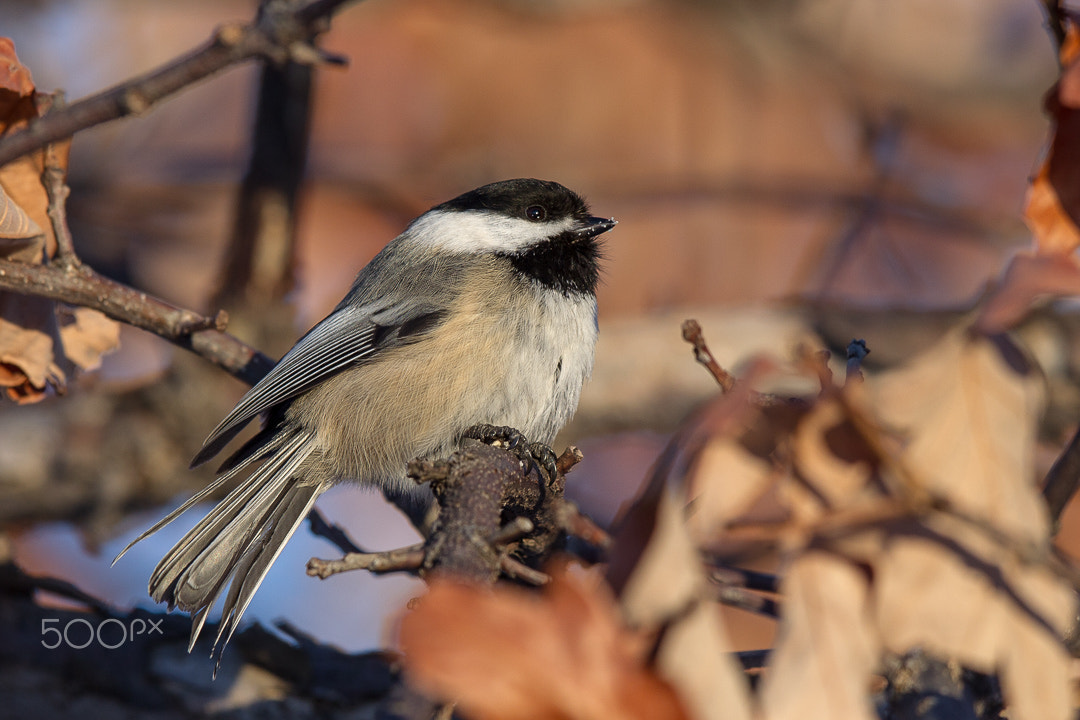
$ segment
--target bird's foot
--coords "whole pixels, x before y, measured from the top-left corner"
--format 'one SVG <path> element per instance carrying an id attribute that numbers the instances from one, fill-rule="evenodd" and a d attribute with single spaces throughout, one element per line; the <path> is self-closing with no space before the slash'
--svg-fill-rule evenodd
<path id="1" fill-rule="evenodd" d="M 508 426 L 498 426 L 487 424 L 477 424 L 465 431 L 464 437 L 475 439 L 492 446 L 503 447 L 511 452 L 521 461 L 527 472 L 534 467 L 539 475 L 541 467 L 546 474 L 548 484 L 553 483 L 557 476 L 556 455 L 548 445 L 538 442 L 529 442 L 521 432 Z"/>

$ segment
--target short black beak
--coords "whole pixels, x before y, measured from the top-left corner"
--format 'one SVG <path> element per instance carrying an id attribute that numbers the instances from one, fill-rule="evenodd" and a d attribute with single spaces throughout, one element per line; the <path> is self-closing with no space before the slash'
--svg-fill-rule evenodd
<path id="1" fill-rule="evenodd" d="M 589 217 L 582 226 L 575 230 L 575 234 L 580 238 L 591 238 L 611 230 L 618 222 L 613 218 Z"/>

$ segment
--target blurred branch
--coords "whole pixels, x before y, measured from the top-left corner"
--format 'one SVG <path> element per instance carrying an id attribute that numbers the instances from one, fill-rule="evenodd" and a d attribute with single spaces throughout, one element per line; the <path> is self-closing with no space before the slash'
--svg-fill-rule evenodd
<path id="1" fill-rule="evenodd" d="M 712 354 L 705 342 L 700 324 L 696 320 L 688 319 L 682 324 L 682 336 L 684 340 L 692 344 L 696 360 L 707 368 L 720 385 L 724 393 L 728 392 L 735 386 L 735 377 L 721 367 Z"/>
<path id="2" fill-rule="evenodd" d="M 0 288 L 22 294 L 33 295 L 98 310 L 111 318 L 155 334 L 203 357 L 248 384 L 253 384 L 274 366 L 274 361 L 231 335 L 222 332 L 226 321 L 224 313 L 209 317 L 170 304 L 100 275 L 84 264 L 66 268 L 59 265 L 34 265 L 0 260 Z"/>
<path id="3" fill-rule="evenodd" d="M 279 300 L 292 288 L 297 201 L 306 162 L 309 134 L 313 69 L 310 63 L 290 59 L 283 63 L 262 62 L 249 162 L 241 185 L 232 235 L 226 255 L 225 267 L 219 280 L 213 305 L 230 308 L 264 308 L 268 302 Z M 270 12 L 273 6 L 307 4 L 300 0 L 262 0 L 260 12 Z M 318 32 L 316 28 L 308 27 L 302 42 L 314 49 Z"/>
<path id="4" fill-rule="evenodd" d="M 757 593 L 779 594 L 779 580 L 775 575 L 725 566 L 711 568 L 708 574 L 709 580 L 716 585 L 716 598 L 720 603 L 776 619 L 780 617 L 780 607 L 775 599 L 763 596 Z"/>
<path id="5" fill-rule="evenodd" d="M 83 709 L 83 717 L 201 717 L 214 714 L 214 701 L 221 696 L 191 679 L 210 676 L 209 638 L 203 638 L 194 654 L 184 654 L 191 628 L 187 617 L 138 609 L 128 612 L 112 607 L 62 580 L 30 575 L 12 563 L 0 563 L 0 672 L 6 677 L 33 677 L 33 683 L 7 683 L 4 702 L 19 709 L 3 716 L 55 717 L 58 697 Z M 235 652 L 225 661 L 223 681 L 235 692 L 245 692 L 245 705 L 230 714 L 234 717 L 253 717 L 260 712 L 295 718 L 365 715 L 374 701 L 387 696 L 396 685 L 395 659 L 385 652 L 347 654 L 331 646 L 321 644 L 286 623 L 278 623 L 279 634 L 254 624 L 241 631 L 234 642 Z M 97 628 L 97 642 L 76 645 L 42 634 L 45 626 Z M 87 611 L 40 605 L 37 596 L 42 591 L 87 607 Z M 261 668 L 266 679 L 250 683 L 245 665 Z M 107 643 L 124 631 L 125 643 L 103 644 L 102 627 L 109 631 Z M 172 663 L 148 662 L 149 657 L 176 657 Z M 336 712 L 325 710 L 328 703 Z"/>
<path id="6" fill-rule="evenodd" d="M 43 155 L 43 169 L 40 180 L 47 196 L 47 212 L 57 245 L 54 261 L 66 268 L 78 263 L 66 214 L 66 203 L 70 190 L 66 183 L 66 164 L 56 143 L 50 143 L 45 148 Z M 62 91 L 58 91 L 50 95 L 42 93 L 35 94 L 40 115 L 52 109 L 63 107 L 65 102 Z"/>
<path id="7" fill-rule="evenodd" d="M 1058 50 L 1063 46 L 1066 36 L 1066 28 L 1067 14 L 1061 4 L 1061 0 L 1043 0 L 1042 4 L 1046 13 L 1047 19 L 1047 27 L 1053 36 Z"/>
<path id="8" fill-rule="evenodd" d="M 1051 521 L 1055 526 L 1059 523 L 1061 515 L 1070 500 L 1080 486 L 1080 428 L 1078 428 L 1066 447 L 1058 457 L 1047 473 L 1042 492 L 1045 501 L 1047 505 Z"/>
<path id="9" fill-rule="evenodd" d="M 0 166 L 48 144 L 71 136 L 78 131 L 125 116 L 144 112 L 157 102 L 232 65 L 258 56 L 279 64 L 292 60 L 309 64 L 317 62 L 341 63 L 341 59 L 319 52 L 310 45 L 309 38 L 328 28 L 328 18 L 343 5 L 358 0 L 311 0 L 300 5 L 285 3 L 266 3 L 254 21 L 247 24 L 227 24 L 218 28 L 212 38 L 202 46 L 152 71 L 50 113 L 29 123 L 26 127 L 0 140 Z"/>
<path id="10" fill-rule="evenodd" d="M 364 552 L 351 538 L 348 534 L 340 525 L 328 523 L 321 513 L 317 508 L 312 508 L 309 512 L 307 518 L 310 525 L 310 531 L 314 536 L 323 538 L 335 545 L 346 555 Z"/>
<path id="11" fill-rule="evenodd" d="M 870 352 L 864 339 L 854 339 L 847 345 L 846 360 L 846 368 L 845 383 L 855 380 L 862 380 L 864 376 L 862 372 L 862 362 Z"/>

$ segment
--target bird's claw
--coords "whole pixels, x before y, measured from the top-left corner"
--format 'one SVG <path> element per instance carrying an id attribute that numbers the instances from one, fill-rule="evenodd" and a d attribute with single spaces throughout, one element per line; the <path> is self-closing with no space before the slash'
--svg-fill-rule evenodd
<path id="1" fill-rule="evenodd" d="M 505 447 L 510 450 L 515 450 L 526 441 L 524 437 L 518 430 L 508 426 L 497 426 L 484 423 L 475 425 L 465 431 L 464 437 L 474 439 L 489 445 Z"/>
<path id="2" fill-rule="evenodd" d="M 557 466 L 557 457 L 551 448 L 546 444 L 539 442 L 534 442 L 528 444 L 523 453 L 529 457 L 529 461 L 532 465 L 537 467 L 538 475 L 541 466 L 547 474 L 547 481 L 549 485 L 556 480 L 558 471 Z M 524 463 L 526 462 L 525 458 L 519 453 L 519 458 Z"/>
<path id="3" fill-rule="evenodd" d="M 530 442 L 516 429 L 506 426 L 498 426 L 487 424 L 478 424 L 468 429 L 463 436 L 478 440 L 486 444 L 504 447 L 515 455 L 522 463 L 527 472 L 535 468 L 539 476 L 546 473 L 548 484 L 554 482 L 557 476 L 556 455 L 549 446 L 540 442 Z"/>

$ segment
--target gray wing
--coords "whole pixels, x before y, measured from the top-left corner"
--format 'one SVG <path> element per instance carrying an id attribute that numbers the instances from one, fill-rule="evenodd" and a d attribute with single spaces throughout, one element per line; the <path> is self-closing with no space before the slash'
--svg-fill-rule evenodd
<path id="1" fill-rule="evenodd" d="M 298 395 L 320 381 L 352 365 L 369 359 L 381 350 L 410 341 L 441 323 L 445 315 L 444 309 L 423 304 L 409 303 L 402 305 L 378 309 L 341 306 L 309 331 L 264 377 L 243 396 L 236 406 L 211 433 L 191 463 L 192 467 L 202 464 L 220 452 L 249 421 L 277 405 Z"/>

